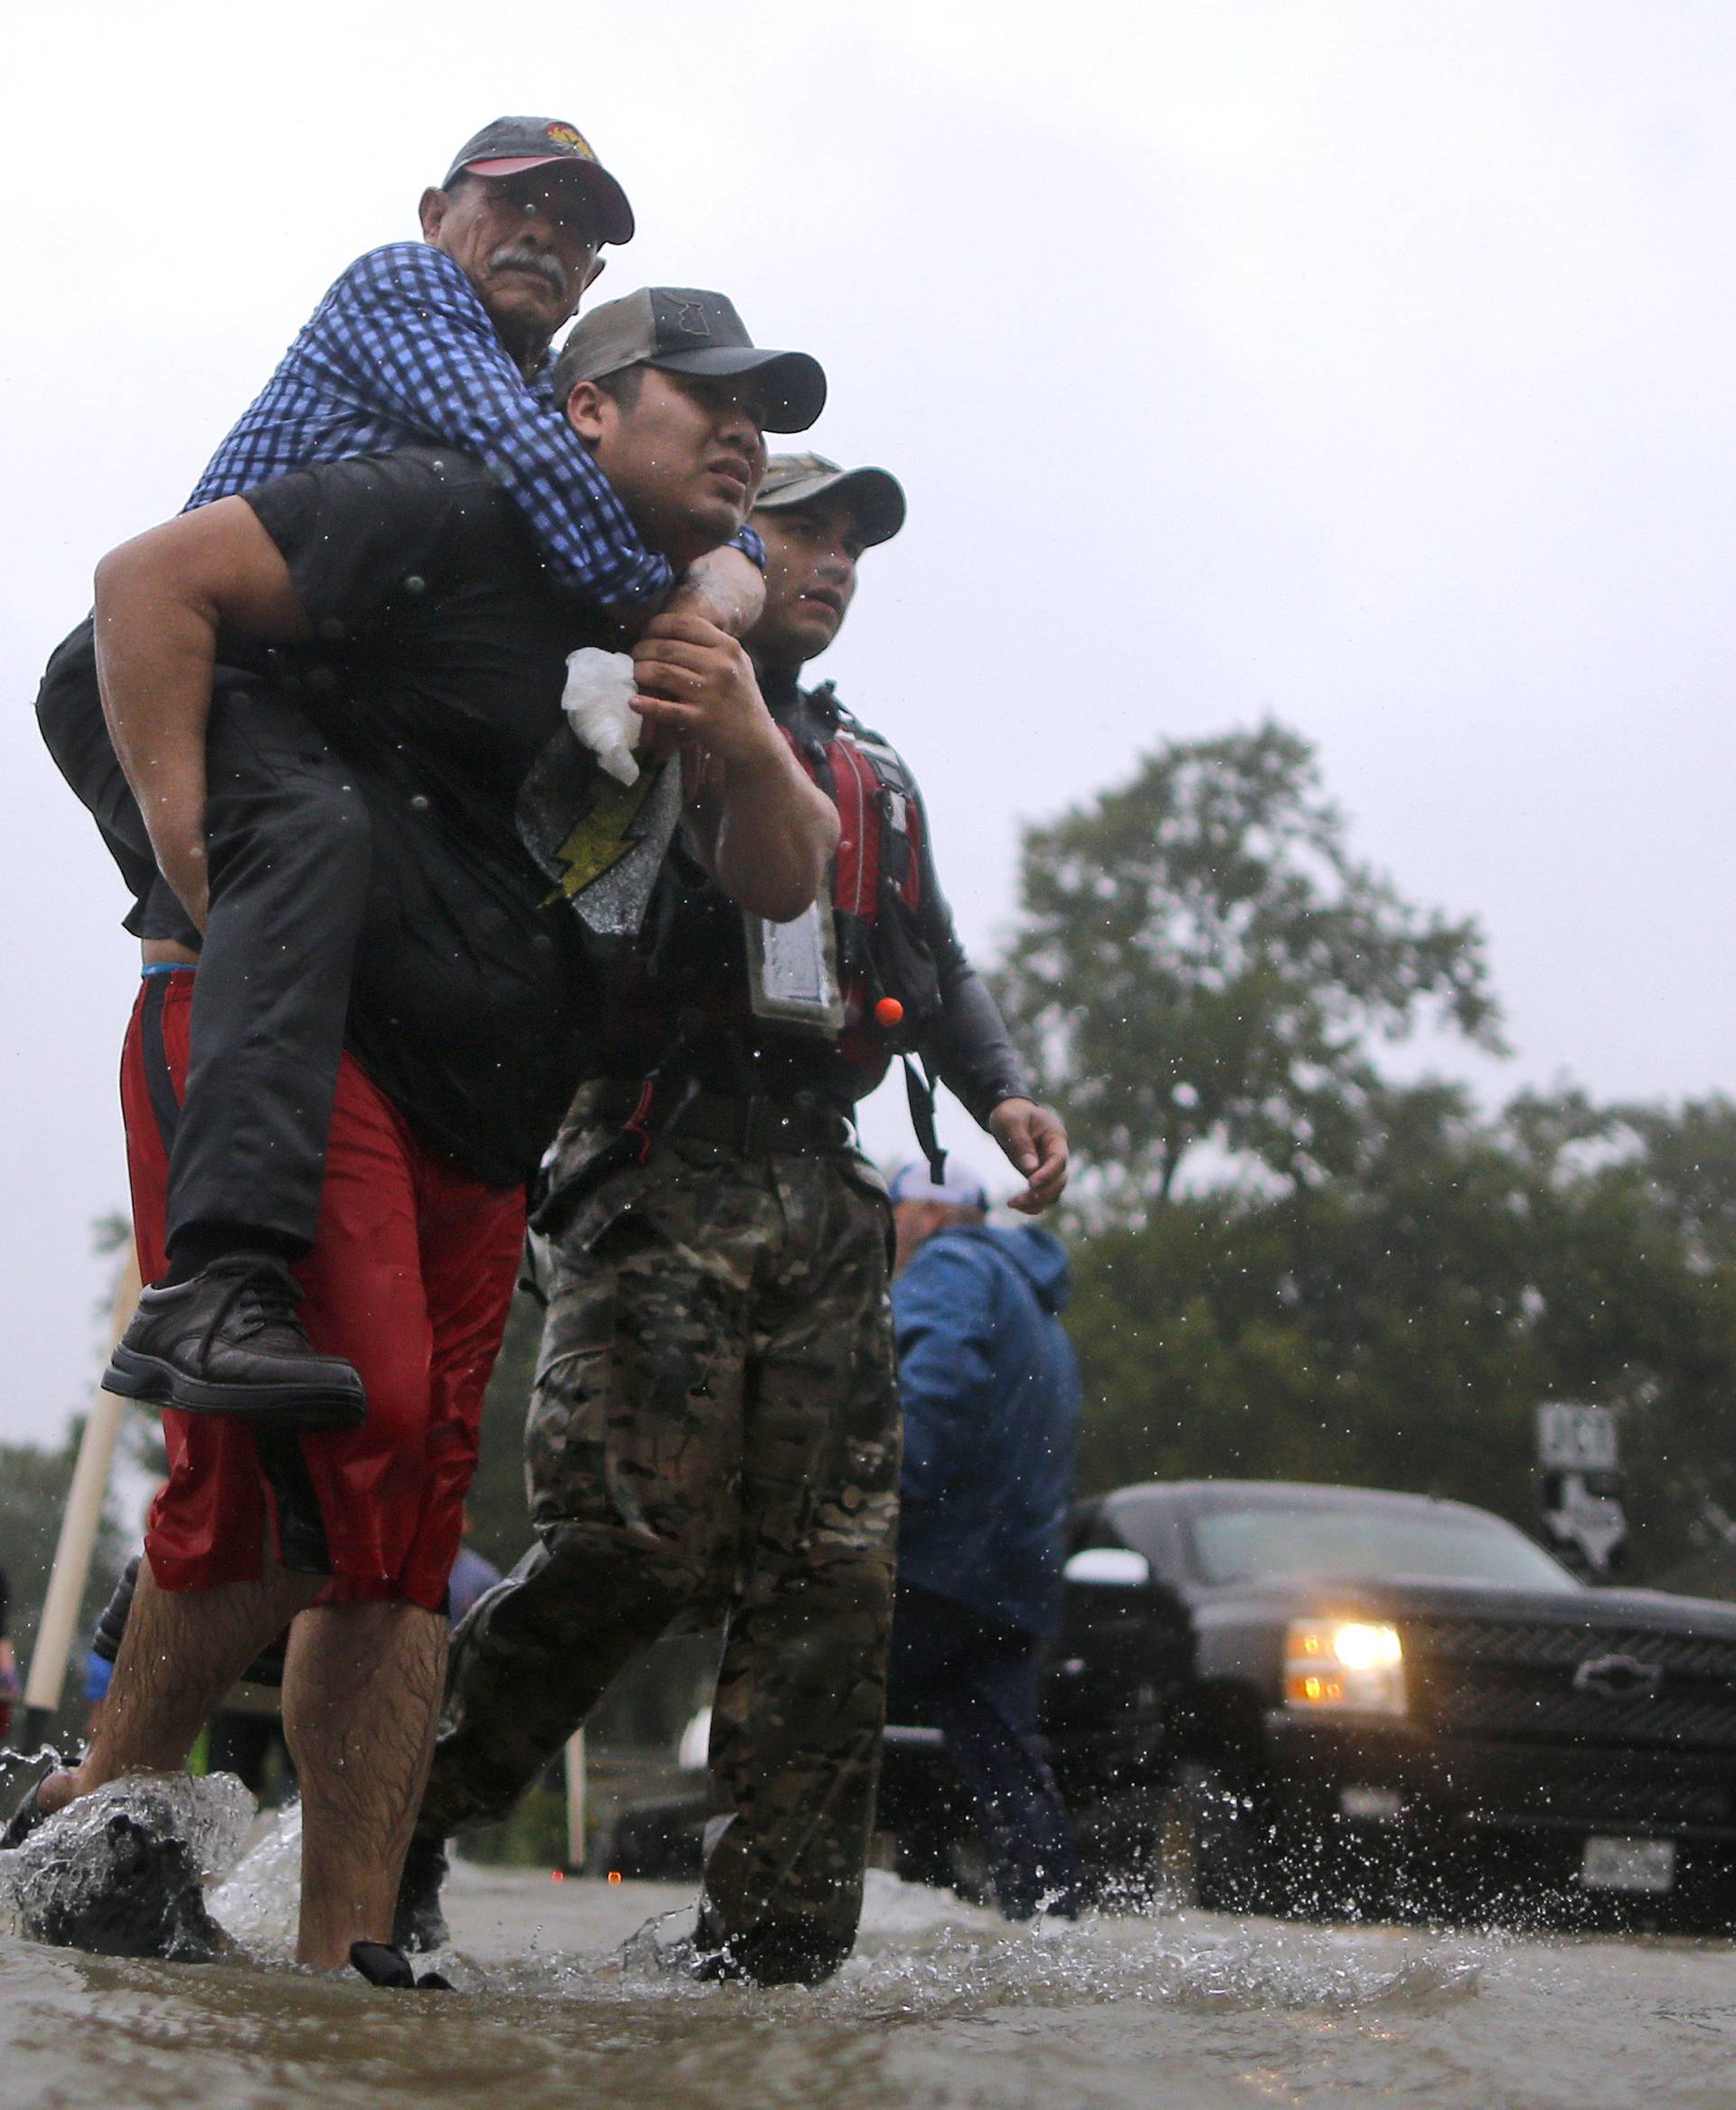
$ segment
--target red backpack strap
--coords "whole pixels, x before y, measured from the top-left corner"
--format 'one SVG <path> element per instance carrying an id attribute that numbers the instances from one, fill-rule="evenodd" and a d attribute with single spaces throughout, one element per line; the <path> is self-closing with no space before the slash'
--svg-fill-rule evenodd
<path id="1" fill-rule="evenodd" d="M 834 905 L 838 911 L 872 922 L 876 911 L 880 870 L 880 830 L 879 782 L 873 768 L 854 740 L 840 736 L 830 742 L 826 751 L 841 831 L 835 864 Z"/>
<path id="2" fill-rule="evenodd" d="M 778 730 L 810 779 L 818 780 L 818 774 L 815 762 L 804 745 L 788 726 L 773 720 Z"/>
<path id="3" fill-rule="evenodd" d="M 899 753 L 879 735 L 854 723 L 847 729 L 854 742 L 857 757 L 873 773 L 881 833 L 881 871 L 894 886 L 906 906 L 913 909 L 920 905 L 921 854 L 924 818 L 913 779 Z"/>

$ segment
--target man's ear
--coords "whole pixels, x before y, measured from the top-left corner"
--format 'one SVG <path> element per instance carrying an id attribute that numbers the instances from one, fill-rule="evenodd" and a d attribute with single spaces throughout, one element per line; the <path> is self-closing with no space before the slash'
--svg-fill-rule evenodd
<path id="1" fill-rule="evenodd" d="M 599 254 L 593 263 L 583 283 L 582 290 L 588 290 L 601 274 L 606 267 L 607 259 Z"/>
<path id="2" fill-rule="evenodd" d="M 603 437 L 609 412 L 615 408 L 612 399 L 591 380 L 582 380 L 574 384 L 566 400 L 565 410 L 568 420 L 580 438 L 594 447 Z"/>
<path id="3" fill-rule="evenodd" d="M 436 186 L 424 190 L 419 203 L 419 216 L 424 239 L 431 244 L 435 241 L 449 204 L 448 193 Z"/>

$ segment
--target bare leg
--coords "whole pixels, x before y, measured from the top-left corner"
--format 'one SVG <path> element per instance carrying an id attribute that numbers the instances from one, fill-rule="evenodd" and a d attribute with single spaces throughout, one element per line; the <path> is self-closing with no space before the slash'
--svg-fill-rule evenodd
<path id="1" fill-rule="evenodd" d="M 258 1582 L 223 1585 L 198 1592 L 165 1592 L 156 1585 L 147 1562 L 142 1562 L 108 1695 L 100 1711 L 90 1748 L 76 1769 L 50 1775 L 39 1791 L 39 1802 L 50 1813 L 115 1779 L 132 1773 L 178 1771 L 210 1711 L 258 1654 L 324 1587 L 325 1578 L 269 1566 Z"/>
<path id="2" fill-rule="evenodd" d="M 297 1961 L 316 1968 L 342 1968 L 355 1940 L 390 1942 L 398 1884 L 433 1747 L 446 1658 L 446 1619 L 407 1603 L 382 1601 L 311 1609 L 292 1628 L 283 1687 L 285 1730 L 301 1782 L 304 1813 L 301 1905 Z"/>

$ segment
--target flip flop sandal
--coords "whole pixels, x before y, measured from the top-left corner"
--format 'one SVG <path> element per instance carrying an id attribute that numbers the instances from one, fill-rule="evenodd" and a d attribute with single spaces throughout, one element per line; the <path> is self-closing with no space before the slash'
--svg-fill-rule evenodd
<path id="1" fill-rule="evenodd" d="M 352 1945 L 349 1954 L 350 1963 L 370 1984 L 387 1989 L 425 1991 L 456 1991 L 449 1980 L 434 1972 L 417 1976 L 402 1951 L 387 1944 L 360 1941 Z"/>

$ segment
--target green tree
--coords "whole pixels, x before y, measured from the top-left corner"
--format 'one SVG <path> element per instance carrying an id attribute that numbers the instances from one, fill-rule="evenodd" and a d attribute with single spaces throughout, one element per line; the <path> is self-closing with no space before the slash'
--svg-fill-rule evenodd
<path id="1" fill-rule="evenodd" d="M 1072 1325 L 1088 1385 L 1081 1482 L 1099 1487 L 1146 1477 L 1250 1476 L 1402 1487 L 1477 1502 L 1534 1529 L 1533 1409 L 1547 1398 L 1595 1400 L 1618 1410 L 1637 1575 L 1724 1587 L 1706 1562 L 1717 1555 L 1736 1587 L 1736 1232 L 1704 1206 L 1704 1192 L 1736 1173 L 1736 1123 L 1708 1122 L 1707 1108 L 1600 1110 L 1580 1095 L 1522 1096 L 1496 1117 L 1480 1116 L 1459 1088 L 1436 1084 L 1373 1094 L 1357 1149 L 1336 1179 L 1275 1194 L 1226 1187 L 1177 1197 L 1141 1224 L 1101 1228 L 1079 1243 Z M 1722 1167 L 1703 1152 L 1709 1132 L 1731 1144 Z"/>
<path id="2" fill-rule="evenodd" d="M 1498 1050 L 1498 1015 L 1476 924 L 1417 909 L 1349 851 L 1344 815 L 1323 794 L 1312 749 L 1297 734 L 1269 721 L 1250 732 L 1160 748 L 1128 783 L 1024 836 L 1022 921 L 997 987 L 1047 1091 L 1066 1106 L 1076 1144 L 1093 1170 L 1095 1199 L 1109 1217 L 1134 1221 L 1175 1193 L 1184 1162 L 1208 1143 L 1297 1186 L 1341 1169 L 1356 1152 L 1380 1079 L 1370 1050 L 1430 1020 Z"/>
<path id="3" fill-rule="evenodd" d="M 1647 1572 L 1675 1587 L 1736 1597 L 1736 1107 L 1721 1097 L 1675 1107 L 1624 1107 L 1610 1116 L 1634 1143 L 1631 1176 L 1642 1187 L 1646 1240 L 1631 1274 L 1607 1266 L 1597 1291 L 1609 1299 L 1643 1296 L 1651 1328 L 1650 1353 L 1628 1386 L 1623 1439 L 1631 1484 L 1630 1510 L 1647 1553 Z"/>
<path id="4" fill-rule="evenodd" d="M 1455 1084 L 1396 1085 L 1382 1073 L 1379 1047 L 1427 1022 L 1498 1050 L 1498 1015 L 1476 924 L 1416 908 L 1355 857 L 1306 741 L 1269 722 L 1251 732 L 1163 747 L 1127 782 L 1024 837 L 1022 918 L 998 982 L 1011 1019 L 1046 1089 L 1063 1104 L 1082 1161 L 1072 1326 L 1087 1382 L 1081 1484 L 1194 1475 L 1300 1478 L 1429 1490 L 1484 1502 L 1535 1526 L 1534 1407 L 1548 1398 L 1600 1401 L 1618 1409 L 1639 1572 L 1736 1587 L 1736 1107 L 1720 1097 L 1674 1107 L 1599 1107 L 1577 1091 L 1522 1095 L 1491 1116 Z"/>
<path id="5" fill-rule="evenodd" d="M 1512 1167 L 1457 1090 L 1437 1085 L 1372 1097 L 1359 1164 L 1336 1180 L 1272 1194 L 1233 1186 L 1175 1197 L 1145 1223 L 1098 1229 L 1078 1248 L 1074 1327 L 1091 1401 L 1081 1463 L 1090 1484 L 1150 1476 L 1251 1476 L 1409 1486 L 1462 1494 L 1498 1481 L 1513 1501 L 1523 1496 L 1530 1445 L 1523 1274 L 1524 1220 L 1513 1196 Z"/>

